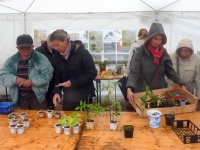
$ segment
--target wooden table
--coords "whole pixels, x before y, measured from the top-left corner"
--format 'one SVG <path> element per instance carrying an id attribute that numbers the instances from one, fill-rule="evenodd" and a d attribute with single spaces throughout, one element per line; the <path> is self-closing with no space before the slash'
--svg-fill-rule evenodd
<path id="1" fill-rule="evenodd" d="M 97 150 L 186 150 L 190 149 L 195 150 L 200 150 L 200 143 L 184 144 L 175 133 L 170 126 L 165 126 L 165 119 L 163 115 L 161 118 L 161 124 L 159 128 L 154 129 L 148 126 L 147 118 L 142 118 L 135 112 L 124 112 L 121 114 L 121 118 L 118 125 L 117 131 L 110 131 L 109 126 L 109 119 L 108 112 L 105 112 L 103 116 L 96 118 L 95 122 L 95 126 L 93 130 L 88 130 L 84 129 L 77 149 L 80 150 L 92 149 Z M 188 119 L 200 128 L 200 112 L 192 112 L 194 113 L 178 114 L 175 115 L 175 119 L 179 120 Z M 134 133 L 133 138 L 128 139 L 124 138 L 124 133 L 119 129 L 126 124 L 131 124 L 135 126 L 135 130 Z"/>
<path id="2" fill-rule="evenodd" d="M 21 134 L 11 134 L 8 125 L 7 115 L 0 115 L 0 133 L 1 137 L 0 144 L 0 150 L 73 150 L 77 147 L 83 127 L 84 119 L 83 120 L 84 116 L 82 112 L 81 115 L 82 119 L 81 126 L 81 131 L 80 133 L 76 135 L 72 133 L 71 132 L 71 136 L 66 136 L 63 132 L 60 134 L 56 134 L 55 131 L 54 125 L 56 121 L 58 121 L 59 120 L 54 118 L 48 119 L 47 117 L 43 118 L 39 118 L 37 114 L 38 111 L 32 110 L 26 110 L 23 112 L 28 112 L 28 116 L 31 120 L 31 124 L 29 128 L 25 128 L 25 133 L 20 135 Z M 71 114 L 71 112 L 63 112 L 66 114 Z M 18 112 L 18 117 L 16 118 L 19 118 L 19 114 Z"/>
<path id="3" fill-rule="evenodd" d="M 122 76 L 118 76 L 112 77 L 102 78 L 99 76 L 98 75 L 95 79 L 96 83 L 96 87 L 97 99 L 97 103 L 98 101 L 101 105 L 101 81 L 104 80 L 118 80 L 122 78 Z M 115 89 L 115 100 L 116 98 L 116 87 Z"/>

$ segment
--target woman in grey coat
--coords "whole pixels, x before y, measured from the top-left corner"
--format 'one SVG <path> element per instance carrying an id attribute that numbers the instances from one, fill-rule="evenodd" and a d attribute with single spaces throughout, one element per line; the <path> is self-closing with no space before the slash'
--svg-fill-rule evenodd
<path id="1" fill-rule="evenodd" d="M 129 100 L 129 101 L 133 101 L 134 99 L 132 92 L 136 92 L 134 93 L 145 91 L 146 84 L 147 86 L 148 84 L 151 90 L 165 88 L 167 87 L 167 83 L 165 79 L 165 75 L 174 82 L 186 89 L 183 81 L 178 75 L 173 68 L 171 59 L 170 58 L 166 50 L 163 46 L 167 42 L 167 38 L 165 34 L 164 30 L 161 24 L 157 23 L 153 23 L 150 28 L 149 33 L 146 38 L 145 42 L 142 46 L 138 48 L 130 64 L 130 71 L 127 82 L 127 96 Z"/>

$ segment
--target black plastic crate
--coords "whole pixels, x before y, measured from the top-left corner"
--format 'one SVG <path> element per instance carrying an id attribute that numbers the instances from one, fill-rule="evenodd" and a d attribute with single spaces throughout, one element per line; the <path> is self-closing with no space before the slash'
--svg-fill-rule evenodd
<path id="1" fill-rule="evenodd" d="M 184 144 L 196 143 L 200 143 L 200 129 L 193 123 L 189 120 L 174 120 L 172 125 L 172 128 L 174 131 Z"/>

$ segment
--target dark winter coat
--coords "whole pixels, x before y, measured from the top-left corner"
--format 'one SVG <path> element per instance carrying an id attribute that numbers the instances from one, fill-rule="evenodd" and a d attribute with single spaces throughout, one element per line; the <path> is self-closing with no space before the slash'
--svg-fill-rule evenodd
<path id="1" fill-rule="evenodd" d="M 53 90 L 54 86 L 55 78 L 54 80 L 55 76 L 55 72 L 56 62 L 54 57 L 55 53 L 56 53 L 58 52 L 54 50 L 53 49 L 51 53 L 48 48 L 47 41 L 45 41 L 41 46 L 36 48 L 35 51 L 37 51 L 41 53 L 47 57 L 51 64 L 54 69 L 53 75 L 52 79 L 49 84 L 49 88 L 47 94 L 50 95 Z"/>
<path id="2" fill-rule="evenodd" d="M 146 85 L 148 85 L 152 77 L 153 76 L 157 66 L 154 62 L 154 58 L 153 57 L 149 51 L 145 46 L 144 44 L 138 48 L 136 53 L 130 64 L 130 71 L 127 82 L 127 87 L 129 87 L 135 92 L 141 92 L 145 91 L 145 89 Z M 151 90 L 165 88 L 167 87 L 167 83 L 165 79 L 165 75 L 170 79 L 176 83 L 180 85 L 183 85 L 183 81 L 178 75 L 173 68 L 172 62 L 170 57 L 167 52 L 165 48 L 161 59 L 157 73 L 149 86 Z M 162 34 L 164 38 L 163 43 L 164 44 L 167 42 L 166 37 L 163 29 L 161 25 L 157 23 L 154 23 L 151 27 L 148 35 L 146 41 L 148 41 L 154 36 L 158 34 Z"/>
<path id="3" fill-rule="evenodd" d="M 65 59 L 60 53 L 56 53 L 55 57 L 57 65 L 56 68 L 55 85 L 65 82 L 69 80 L 71 81 L 71 87 L 64 87 L 63 89 L 64 97 L 63 99 L 66 105 L 66 101 L 70 103 L 71 102 L 78 102 L 81 100 L 87 100 L 89 95 L 90 95 L 91 98 L 94 94 L 95 92 L 94 84 L 93 86 L 93 81 L 97 75 L 97 73 L 93 59 L 90 53 L 85 48 L 81 41 L 70 41 L 71 43 L 71 49 L 70 54 L 68 60 Z M 61 93 L 62 87 L 55 87 L 52 94 L 57 93 L 61 96 Z"/>

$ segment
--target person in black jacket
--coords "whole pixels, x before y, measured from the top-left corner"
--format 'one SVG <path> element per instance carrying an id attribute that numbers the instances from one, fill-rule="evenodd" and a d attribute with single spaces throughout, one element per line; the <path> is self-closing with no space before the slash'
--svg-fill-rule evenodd
<path id="1" fill-rule="evenodd" d="M 47 92 L 46 95 L 47 103 L 47 107 L 48 109 L 52 109 L 52 110 L 54 109 L 53 100 L 51 96 L 52 90 L 53 92 L 54 85 L 55 79 L 54 81 L 55 76 L 55 72 L 56 62 L 54 56 L 57 51 L 54 50 L 50 41 L 50 34 L 47 38 L 47 42 L 46 40 L 43 44 L 42 42 L 42 45 L 36 48 L 35 51 L 37 51 L 41 53 L 47 57 L 51 64 L 54 70 L 52 79 L 49 83 L 49 87 Z"/>
<path id="2" fill-rule="evenodd" d="M 95 91 L 94 84 L 93 86 L 93 81 L 97 75 L 97 70 L 96 72 L 95 64 L 91 55 L 85 48 L 81 41 L 72 41 L 68 40 L 70 39 L 67 33 L 63 30 L 56 30 L 51 34 L 50 39 L 51 42 L 55 49 L 55 50 L 60 52 L 55 54 L 56 62 L 57 66 L 56 64 L 55 85 L 56 85 L 52 93 L 53 97 L 53 102 L 55 106 L 59 104 L 61 101 L 61 90 L 63 90 L 63 110 L 75 110 L 75 108 L 80 105 L 79 104 L 81 100 L 86 101 L 89 99 L 90 104 L 92 101 L 92 96 L 94 95 Z"/>

